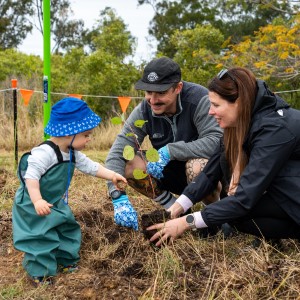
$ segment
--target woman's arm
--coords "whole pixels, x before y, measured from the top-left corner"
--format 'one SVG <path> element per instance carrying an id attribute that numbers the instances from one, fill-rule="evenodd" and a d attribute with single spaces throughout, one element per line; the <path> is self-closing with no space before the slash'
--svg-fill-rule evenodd
<path id="1" fill-rule="evenodd" d="M 160 246 L 162 243 L 167 242 L 167 240 L 173 241 L 180 236 L 187 230 L 189 229 L 189 226 L 186 221 L 186 216 L 178 218 L 165 222 L 167 223 L 161 223 L 153 225 L 147 228 L 147 230 L 152 230 L 156 229 L 158 231 L 151 237 L 150 241 L 152 242 L 158 239 L 157 243 L 156 241 L 156 246 Z"/>
<path id="2" fill-rule="evenodd" d="M 265 192 L 268 192 L 275 178 L 290 158 L 295 148 L 296 142 L 295 136 L 283 125 L 276 121 L 270 122 L 265 122 L 252 135 L 251 140 L 249 161 L 243 172 L 234 195 L 226 197 L 219 201 L 206 206 L 202 212 L 203 219 L 208 226 L 215 225 L 219 225 L 242 217 L 249 213 Z"/>

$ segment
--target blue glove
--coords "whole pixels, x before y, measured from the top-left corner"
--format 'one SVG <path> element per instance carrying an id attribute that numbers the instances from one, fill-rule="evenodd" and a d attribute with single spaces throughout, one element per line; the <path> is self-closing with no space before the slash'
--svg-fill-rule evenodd
<path id="1" fill-rule="evenodd" d="M 112 201 L 114 208 L 114 217 L 115 223 L 121 226 L 130 227 L 137 231 L 138 229 L 138 218 L 137 213 L 130 202 L 127 195 L 121 195 L 120 197 Z"/>
<path id="2" fill-rule="evenodd" d="M 160 159 L 156 162 L 148 162 L 147 165 L 147 173 L 158 179 L 159 179 L 163 178 L 163 174 L 162 174 L 164 167 L 168 164 L 170 160 L 170 155 L 167 146 L 164 146 L 158 150 L 159 158 Z"/>

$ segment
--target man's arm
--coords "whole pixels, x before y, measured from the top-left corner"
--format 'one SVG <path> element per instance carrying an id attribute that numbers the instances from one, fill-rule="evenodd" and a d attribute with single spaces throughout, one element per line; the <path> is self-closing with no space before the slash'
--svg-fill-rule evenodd
<path id="1" fill-rule="evenodd" d="M 126 161 L 123 157 L 123 151 L 125 146 L 128 145 L 132 146 L 137 152 L 138 148 L 137 141 L 140 146 L 144 139 L 147 134 L 144 128 L 139 128 L 133 125 L 136 120 L 143 120 L 143 115 L 141 111 L 141 104 L 138 104 L 132 112 L 126 121 L 120 133 L 115 140 L 109 152 L 105 163 L 105 167 L 124 176 L 125 174 L 125 167 Z M 114 189 L 114 187 L 111 181 L 108 182 L 108 187 L 110 191 Z M 134 133 L 136 136 L 125 136 L 129 133 Z"/>

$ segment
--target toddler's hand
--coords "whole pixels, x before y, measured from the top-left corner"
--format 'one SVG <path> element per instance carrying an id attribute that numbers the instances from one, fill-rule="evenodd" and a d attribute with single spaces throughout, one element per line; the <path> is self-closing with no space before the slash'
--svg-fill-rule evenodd
<path id="1" fill-rule="evenodd" d="M 127 185 L 127 181 L 126 178 L 119 174 L 115 172 L 112 178 L 112 181 L 115 186 L 118 190 L 124 190 L 126 185 Z"/>
<path id="2" fill-rule="evenodd" d="M 38 215 L 43 216 L 47 215 L 51 213 L 50 207 L 54 206 L 43 199 L 40 199 L 34 203 L 34 206 L 36 211 Z"/>

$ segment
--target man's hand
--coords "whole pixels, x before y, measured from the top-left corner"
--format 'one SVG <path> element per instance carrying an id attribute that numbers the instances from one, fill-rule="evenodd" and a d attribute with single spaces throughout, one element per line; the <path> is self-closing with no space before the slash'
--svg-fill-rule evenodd
<path id="1" fill-rule="evenodd" d="M 34 205 L 35 209 L 38 215 L 42 216 L 49 215 L 51 212 L 50 207 L 54 206 L 43 199 L 40 199 L 36 201 L 35 200 Z"/>
<path id="2" fill-rule="evenodd" d="M 130 227 L 137 231 L 138 229 L 138 217 L 136 212 L 129 200 L 127 195 L 122 195 L 118 198 L 113 200 L 114 212 L 114 217 L 115 223 L 121 226 Z"/>
<path id="3" fill-rule="evenodd" d="M 147 165 L 147 173 L 158 179 L 159 179 L 163 178 L 163 174 L 162 174 L 164 167 L 168 164 L 170 160 L 170 155 L 167 146 L 164 146 L 158 150 L 159 158 L 160 159 L 156 162 L 148 162 Z"/>

